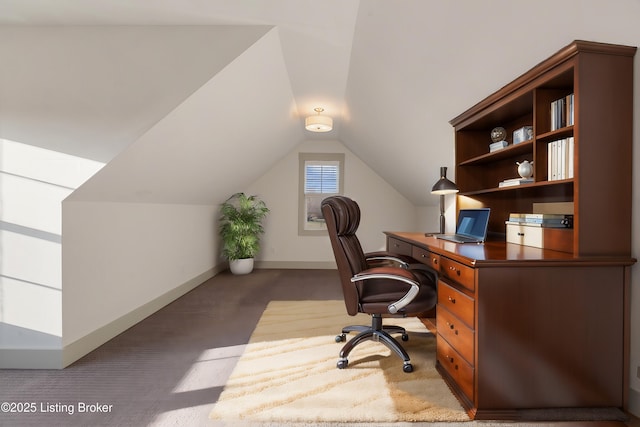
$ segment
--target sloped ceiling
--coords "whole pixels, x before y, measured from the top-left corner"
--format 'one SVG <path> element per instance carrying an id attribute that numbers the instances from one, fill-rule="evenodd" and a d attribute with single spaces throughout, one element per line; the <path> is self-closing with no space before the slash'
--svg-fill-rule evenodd
<path id="1" fill-rule="evenodd" d="M 81 200 L 199 204 L 211 204 L 213 200 L 223 200 L 231 194 L 244 189 L 263 174 L 286 153 L 292 150 L 303 137 L 301 126 L 292 125 L 295 114 L 295 102 L 281 52 L 278 30 L 274 28 L 206 83 L 70 196 L 67 200 Z"/>
<path id="2" fill-rule="evenodd" d="M 2 62 L 0 69 L 0 111 L 2 137 L 102 162 L 108 162 L 174 108 L 248 48 L 272 27 L 266 26 L 173 26 L 121 26 L 23 27 L 0 27 L 0 55 Z"/>
<path id="3" fill-rule="evenodd" d="M 577 38 L 632 45 L 640 45 L 640 1 L 620 0 L 614 3 L 595 0 L 541 0 L 534 2 L 456 0 L 450 1 L 414 0 L 273 0 L 251 1 L 219 0 L 196 1 L 96 0 L 0 0 L 0 51 L 3 61 L 0 71 L 0 136 L 106 161 L 118 156 L 104 172 L 102 184 L 85 188 L 84 197 L 187 201 L 205 200 L 212 195 L 206 189 L 225 174 L 211 176 L 182 199 L 177 197 L 180 180 L 153 186 L 152 176 L 132 172 L 137 161 L 146 169 L 171 176 L 190 176 L 189 166 L 169 165 L 168 158 L 177 158 L 185 165 L 195 160 L 183 156 L 158 130 L 181 140 L 184 150 L 201 150 L 210 157 L 219 143 L 225 158 L 209 158 L 212 168 L 222 168 L 227 159 L 242 151 L 255 153 L 251 161 L 252 171 L 233 179 L 247 182 L 304 139 L 338 139 L 416 205 L 436 204 L 438 200 L 427 192 L 441 166 L 453 167 L 453 131 L 447 121 Z M 186 119 L 180 116 L 206 100 L 211 112 L 223 113 L 215 129 L 195 126 L 212 146 L 202 147 L 194 135 L 170 133 L 169 129 Z M 311 134 L 302 130 L 303 119 L 318 105 L 335 119 L 335 130 L 326 134 Z M 135 188 L 127 193 L 116 175 L 130 172 Z M 262 68 L 274 74 L 273 84 L 260 72 Z M 242 87 L 255 89 L 254 98 L 241 91 Z M 261 125 L 261 133 L 248 129 L 253 123 Z"/>

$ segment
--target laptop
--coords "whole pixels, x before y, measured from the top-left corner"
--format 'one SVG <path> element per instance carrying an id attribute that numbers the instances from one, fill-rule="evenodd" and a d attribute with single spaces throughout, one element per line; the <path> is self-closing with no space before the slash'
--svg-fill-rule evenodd
<path id="1" fill-rule="evenodd" d="M 490 212 L 490 208 L 480 208 L 478 209 L 460 209 L 458 216 L 458 221 L 455 234 L 437 234 L 433 236 L 437 238 L 458 243 L 483 243 L 486 239 L 486 237 Z"/>

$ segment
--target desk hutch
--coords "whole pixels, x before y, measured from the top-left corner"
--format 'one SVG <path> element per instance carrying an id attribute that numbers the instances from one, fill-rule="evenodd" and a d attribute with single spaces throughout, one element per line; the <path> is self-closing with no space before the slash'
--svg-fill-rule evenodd
<path id="1" fill-rule="evenodd" d="M 637 48 L 577 40 L 452 120 L 455 133 L 456 182 L 460 189 L 456 208 L 490 207 L 489 241 L 483 244 L 455 244 L 419 233 L 387 232 L 387 249 L 409 255 L 439 271 L 438 303 L 433 323 L 437 336 L 437 368 L 473 419 L 517 419 L 532 411 L 568 408 L 626 408 L 628 393 L 629 343 L 629 301 L 630 269 L 636 260 L 631 257 L 631 207 L 633 88 L 633 60 Z M 531 213 L 535 205 L 553 202 L 573 207 L 573 228 L 555 229 L 545 240 L 545 249 L 505 242 L 505 223 L 511 213 Z M 552 178 L 549 159 L 550 142 L 573 137 L 572 177 Z M 491 129 L 504 126 L 508 135 L 525 126 L 532 126 L 532 138 L 490 153 Z M 573 93 L 573 124 L 552 127 L 551 103 Z M 501 188 L 498 183 L 518 175 L 516 162 L 533 161 L 533 183 Z"/>

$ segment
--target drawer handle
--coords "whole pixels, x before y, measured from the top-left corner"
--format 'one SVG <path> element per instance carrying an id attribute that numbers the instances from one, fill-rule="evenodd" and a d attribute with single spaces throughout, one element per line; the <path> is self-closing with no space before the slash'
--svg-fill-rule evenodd
<path id="1" fill-rule="evenodd" d="M 461 272 L 460 270 L 455 268 L 456 267 L 451 266 L 451 267 L 448 268 L 452 271 L 455 271 L 458 276 L 460 276 Z"/>
<path id="2" fill-rule="evenodd" d="M 455 298 L 453 298 L 450 296 L 448 296 L 448 301 L 449 301 L 453 304 L 457 303 L 456 302 Z"/>
<path id="3" fill-rule="evenodd" d="M 397 248 L 401 247 L 400 246 L 400 245 L 396 243 L 393 245 Z"/>
<path id="4" fill-rule="evenodd" d="M 447 355 L 445 358 L 449 363 L 453 364 L 455 363 L 455 359 L 454 358 Z M 454 369 L 458 370 L 459 368 L 459 367 L 456 363 L 454 366 Z"/>
<path id="5" fill-rule="evenodd" d="M 433 258 L 432 261 L 433 264 L 436 265 L 438 264 L 438 262 L 437 258 Z"/>
<path id="6" fill-rule="evenodd" d="M 426 258 L 426 256 L 423 252 L 421 255 L 422 258 Z"/>
<path id="7" fill-rule="evenodd" d="M 453 330 L 455 335 L 458 335 L 459 333 L 459 332 L 456 328 L 455 330 L 455 325 L 451 323 L 447 322 L 446 321 L 447 326 L 449 326 L 451 330 Z"/>
<path id="8" fill-rule="evenodd" d="M 525 236 L 525 234 L 521 232 L 518 232 L 517 235 L 520 236 Z"/>

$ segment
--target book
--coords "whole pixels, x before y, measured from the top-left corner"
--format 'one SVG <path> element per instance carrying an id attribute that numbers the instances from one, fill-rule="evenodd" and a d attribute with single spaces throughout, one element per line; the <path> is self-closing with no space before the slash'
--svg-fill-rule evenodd
<path id="1" fill-rule="evenodd" d="M 537 223 L 527 222 L 505 221 L 506 226 L 507 225 L 517 225 L 530 227 L 551 228 L 572 228 L 567 225 L 563 223 Z"/>
<path id="2" fill-rule="evenodd" d="M 574 124 L 574 94 L 572 93 L 564 97 L 551 102 L 551 123 L 550 130 L 552 131 L 560 129 L 564 127 L 571 126 Z"/>
<path id="3" fill-rule="evenodd" d="M 558 180 L 571 179 L 574 177 L 574 138 L 571 137 L 566 138 L 554 141 L 548 143 L 547 155 L 548 165 L 548 181 Z"/>
<path id="4" fill-rule="evenodd" d="M 568 138 L 567 159 L 567 178 L 571 179 L 572 178 L 574 177 L 574 140 L 573 136 Z"/>
<path id="5" fill-rule="evenodd" d="M 573 228 L 573 215 L 569 214 L 553 214 L 531 213 L 511 213 L 507 222 L 515 224 L 540 226 L 545 227 L 568 228 Z"/>
<path id="6" fill-rule="evenodd" d="M 517 218 L 522 219 L 560 219 L 573 215 L 567 214 L 545 213 L 510 213 L 510 219 L 515 219 Z"/>
<path id="7" fill-rule="evenodd" d="M 567 126 L 573 126 L 574 124 L 574 95 L 572 92 L 571 94 L 567 96 L 566 100 L 567 106 Z"/>
<path id="8" fill-rule="evenodd" d="M 508 143 L 506 140 L 502 140 L 504 141 L 495 142 L 491 144 L 490 145 L 490 152 L 492 152 L 500 150 L 506 147 L 507 147 Z"/>
<path id="9" fill-rule="evenodd" d="M 535 179 L 531 178 L 512 178 L 514 179 L 509 179 L 502 181 L 499 183 L 499 187 L 504 187 L 515 186 L 524 184 L 533 183 Z"/>

